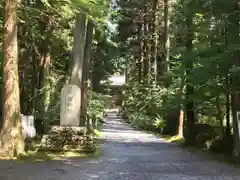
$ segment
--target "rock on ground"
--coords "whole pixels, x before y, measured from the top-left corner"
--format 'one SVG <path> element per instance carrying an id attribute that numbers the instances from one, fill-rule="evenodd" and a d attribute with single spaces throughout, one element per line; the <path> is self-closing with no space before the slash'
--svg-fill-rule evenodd
<path id="1" fill-rule="evenodd" d="M 86 180 L 211 180 L 236 180 L 240 179 L 240 169 L 231 166 L 224 163 L 213 160 L 209 157 L 204 157 L 197 153 L 193 153 L 181 148 L 176 145 L 164 142 L 161 138 L 156 137 L 152 135 L 137 131 L 129 127 L 116 118 L 114 114 L 110 113 L 107 120 L 107 123 L 104 128 L 104 134 L 102 147 L 103 155 L 98 158 L 91 158 L 87 159 L 79 158 L 73 158 L 62 161 L 51 161 L 40 163 L 23 163 L 11 161 L 0 161 L 0 180 Z"/>

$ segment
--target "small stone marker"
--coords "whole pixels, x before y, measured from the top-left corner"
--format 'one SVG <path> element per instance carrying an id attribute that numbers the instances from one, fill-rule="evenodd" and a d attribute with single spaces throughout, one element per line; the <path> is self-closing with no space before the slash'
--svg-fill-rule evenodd
<path id="1" fill-rule="evenodd" d="M 80 121 L 80 117 L 81 93 L 81 89 L 76 85 L 64 85 L 61 92 L 61 100 L 60 119 L 60 125 L 63 126 L 79 126 Z"/>
<path id="2" fill-rule="evenodd" d="M 21 115 L 21 118 L 23 130 L 23 136 L 24 140 L 28 138 L 32 138 L 36 136 L 36 130 L 34 124 L 34 116 Z"/>

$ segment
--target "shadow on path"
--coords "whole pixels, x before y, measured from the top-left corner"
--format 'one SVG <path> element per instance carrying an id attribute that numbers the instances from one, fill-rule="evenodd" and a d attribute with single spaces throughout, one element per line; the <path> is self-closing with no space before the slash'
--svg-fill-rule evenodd
<path id="1" fill-rule="evenodd" d="M 101 147 L 103 152 L 102 156 L 96 159 L 84 158 L 69 158 L 68 160 L 60 161 L 50 161 L 36 164 L 28 163 L 10 162 L 0 161 L 0 180 L 86 180 L 157 180 L 240 180 L 240 170 L 231 166 L 199 155 L 185 150 L 174 144 L 164 142 L 164 140 L 151 134 L 149 134 L 135 130 L 124 123 L 115 116 L 114 112 L 110 112 L 103 127 L 103 134 Z"/>

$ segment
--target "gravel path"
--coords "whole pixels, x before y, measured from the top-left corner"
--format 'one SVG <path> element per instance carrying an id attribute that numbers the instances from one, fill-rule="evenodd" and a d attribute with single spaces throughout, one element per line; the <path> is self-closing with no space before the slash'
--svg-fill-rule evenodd
<path id="1" fill-rule="evenodd" d="M 220 162 L 215 161 L 187 151 L 173 144 L 163 142 L 163 140 L 152 135 L 137 131 L 125 125 L 115 117 L 115 115 L 110 113 L 107 120 L 107 123 L 104 128 L 104 142 L 101 147 L 103 150 L 103 155 L 96 159 L 77 159 L 75 158 L 63 161 L 52 161 L 41 163 L 34 163 L 4 162 L 0 162 L 0 180 L 96 180 L 179 180 L 240 180 L 240 169 L 235 168 Z"/>

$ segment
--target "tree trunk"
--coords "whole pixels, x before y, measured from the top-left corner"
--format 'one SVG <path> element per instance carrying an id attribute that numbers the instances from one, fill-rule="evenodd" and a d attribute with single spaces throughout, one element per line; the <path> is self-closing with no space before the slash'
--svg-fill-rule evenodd
<path id="1" fill-rule="evenodd" d="M 179 115 L 178 131 L 178 136 L 183 138 L 184 122 L 184 116 L 185 114 L 183 110 L 184 109 L 182 103 L 181 105 L 180 103 L 178 108 L 180 112 Z M 185 80 L 184 78 L 184 74 L 181 78 L 180 92 L 181 98 L 184 98 L 184 92 L 183 92 Z"/>
<path id="2" fill-rule="evenodd" d="M 226 132 L 223 134 L 227 137 L 230 137 L 231 133 L 230 117 L 230 99 L 229 84 L 229 75 L 227 75 L 226 78 Z"/>
<path id="3" fill-rule="evenodd" d="M 238 76 L 239 75 L 232 74 L 230 78 L 230 83 L 232 87 L 231 98 L 232 111 L 233 123 L 234 144 L 234 148 L 233 153 L 235 157 L 239 160 L 240 160 L 240 136 L 239 131 L 240 123 L 240 119 L 239 115 L 240 111 L 240 93 L 238 89 L 240 84 L 240 80 Z M 240 9 L 239 4 L 239 0 L 236 0 L 232 2 L 232 13 L 228 15 L 228 38 L 229 44 L 237 46 L 239 43 L 239 20 L 240 22 L 239 16 L 240 18 L 239 9 Z M 236 67 L 240 66 L 239 60 L 240 54 L 238 50 L 235 50 L 234 54 L 233 59 L 232 59 Z"/>
<path id="4" fill-rule="evenodd" d="M 39 134 L 42 134 L 48 130 L 49 126 L 49 121 L 45 121 L 45 113 L 47 110 L 48 105 L 50 101 L 50 86 L 49 81 L 51 62 L 51 57 L 50 48 L 47 48 L 40 62 L 39 67 L 38 85 L 37 87 L 38 91 L 37 104 L 35 104 L 36 110 L 36 114 L 35 112 L 36 118 L 36 129 Z"/>
<path id="5" fill-rule="evenodd" d="M 180 110 L 179 120 L 178 131 L 178 136 L 182 138 L 183 138 L 183 131 L 184 117 L 184 111 Z"/>
<path id="6" fill-rule="evenodd" d="M 149 31 L 148 16 L 148 2 L 149 1 L 145 0 L 144 5 L 144 14 L 143 31 L 143 80 L 144 84 L 148 84 L 149 80 L 149 65 L 148 50 L 149 52 L 148 45 L 148 35 Z"/>
<path id="7" fill-rule="evenodd" d="M 20 106 L 19 85 L 18 66 L 18 55 L 17 32 L 17 0 L 5 0 L 4 3 L 4 48 L 3 46 L 4 51 L 3 74 L 3 127 L 1 131 L 0 153 L 5 156 L 12 157 L 16 156 L 24 152 L 24 143 L 22 133 L 21 117 Z"/>
<path id="8" fill-rule="evenodd" d="M 231 133 L 230 116 L 230 81 L 229 83 L 230 79 L 229 73 L 228 71 L 225 79 L 226 85 L 226 93 L 225 91 L 226 99 L 226 132 L 224 132 L 224 134 L 226 137 L 230 137 Z M 224 31 L 224 42 L 225 50 L 227 50 L 228 46 L 228 26 L 229 25 L 225 24 Z"/>
<path id="9" fill-rule="evenodd" d="M 223 118 L 223 114 L 221 108 L 220 99 L 220 95 L 218 95 L 220 94 L 216 95 L 216 107 L 217 111 L 216 120 L 217 118 L 220 122 L 221 134 L 222 138 L 224 135 L 224 129 Z"/>
<path id="10" fill-rule="evenodd" d="M 100 86 L 101 78 L 96 72 L 95 74 L 93 69 L 91 78 L 92 80 L 92 90 L 96 92 L 100 92 L 101 90 Z"/>
<path id="11" fill-rule="evenodd" d="M 31 57 L 32 61 L 31 60 L 32 64 L 32 69 L 31 74 L 32 72 L 31 87 L 31 97 L 30 102 L 27 107 L 27 111 L 33 115 L 35 115 L 36 105 L 36 97 L 37 91 L 36 93 L 37 86 L 36 88 L 37 84 L 38 75 L 37 72 L 36 74 L 38 65 L 37 60 L 37 58 L 32 49 L 32 59 Z"/>
<path id="12" fill-rule="evenodd" d="M 191 70 L 193 67 L 193 59 L 187 59 L 185 60 L 186 66 L 186 101 L 187 99 L 186 108 L 186 127 L 184 135 L 186 133 L 185 140 L 186 145 L 194 145 L 196 139 L 195 124 L 196 119 L 195 121 L 194 103 L 192 99 L 193 98 L 192 96 L 194 92 L 194 88 L 192 84 L 192 82 L 190 82 Z M 193 21 L 193 17 L 190 13 L 186 18 L 186 23 L 188 30 L 187 29 L 186 42 L 186 49 L 188 56 L 192 53 L 193 47 L 193 43 L 194 35 L 192 27 Z"/>
<path id="13" fill-rule="evenodd" d="M 72 84 L 77 85 L 81 90 L 82 84 L 83 64 L 84 54 L 85 39 L 86 29 L 86 18 L 84 14 L 79 13 L 76 17 L 76 21 L 74 31 L 73 53 L 73 66 L 71 74 L 70 84 Z M 81 121 L 81 112 L 80 114 L 80 126 L 84 126 L 84 122 Z"/>
<path id="14" fill-rule="evenodd" d="M 162 65 L 163 67 L 163 73 L 166 73 L 168 71 L 169 55 L 170 46 L 169 33 L 169 22 L 170 24 L 169 19 L 169 0 L 164 0 L 164 57 Z"/>
<path id="15" fill-rule="evenodd" d="M 159 22 L 159 15 L 158 8 L 159 0 L 154 0 L 153 4 L 154 18 L 154 38 L 153 38 L 154 40 L 153 45 L 154 43 L 153 48 L 153 73 L 154 79 L 153 77 L 153 81 L 156 85 L 157 78 L 158 68 L 157 70 L 158 58 L 158 40 L 159 36 L 158 38 L 159 28 L 158 30 Z"/>
<path id="16" fill-rule="evenodd" d="M 139 55 L 137 59 L 137 63 L 136 65 L 138 70 L 137 71 L 138 83 L 140 84 L 142 81 L 142 64 L 144 55 L 143 52 L 143 39 L 142 41 L 143 33 L 142 24 L 139 24 L 138 29 L 138 37 L 140 41 L 139 51 Z"/>
<path id="17" fill-rule="evenodd" d="M 162 34 L 159 37 L 159 41 L 162 49 L 158 54 L 158 75 L 157 79 L 158 79 L 160 84 L 164 86 L 165 86 L 164 80 L 164 76 L 167 71 L 168 71 L 169 51 L 170 46 L 169 35 L 169 0 L 164 0 L 163 17 L 163 22 L 164 22 Z"/>
<path id="18" fill-rule="evenodd" d="M 240 95 L 237 93 L 232 93 L 231 98 L 232 111 L 233 123 L 234 140 L 234 147 L 233 154 L 234 156 L 239 158 L 240 157 L 240 142 L 239 138 L 240 140 L 239 129 L 239 124 L 240 122 L 238 122 L 240 118 L 239 116 L 240 108 Z M 239 161 L 240 159 L 238 159 L 238 160 Z"/>
<path id="19" fill-rule="evenodd" d="M 81 103 L 81 118 L 83 123 L 85 124 L 86 117 L 87 101 L 87 91 L 89 75 L 89 67 L 91 56 L 91 52 L 93 36 L 93 23 L 90 21 L 88 21 L 86 37 L 86 42 L 84 50 L 84 60 L 83 65 L 84 69 L 83 70 L 83 74 L 82 79 L 83 77 L 82 86 Z"/>

